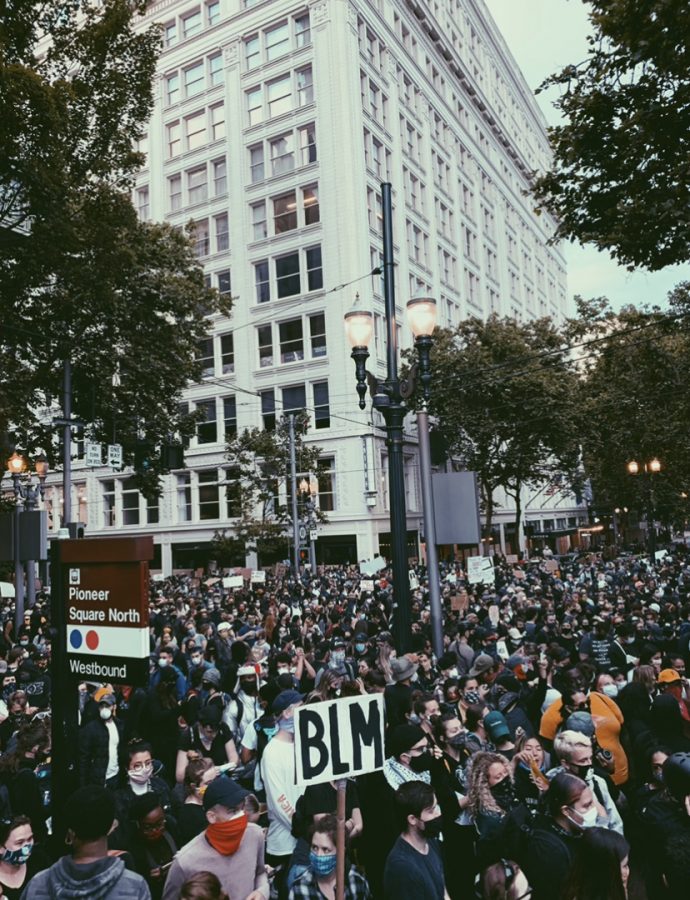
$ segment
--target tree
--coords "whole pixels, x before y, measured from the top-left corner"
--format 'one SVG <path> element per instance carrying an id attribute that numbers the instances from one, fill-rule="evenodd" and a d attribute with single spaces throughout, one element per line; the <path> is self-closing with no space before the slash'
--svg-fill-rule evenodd
<path id="1" fill-rule="evenodd" d="M 562 92 L 555 105 L 563 113 L 567 123 L 549 130 L 555 160 L 552 169 L 535 180 L 534 193 L 541 207 L 552 213 L 559 223 L 556 238 L 575 239 L 607 250 L 627 267 L 641 266 L 654 270 L 687 260 L 690 255 L 690 182 L 688 164 L 690 125 L 690 6 L 683 0 L 589 0 L 592 28 L 587 59 L 548 78 L 542 87 L 557 86 Z"/>
<path id="2" fill-rule="evenodd" d="M 582 382 L 578 407 L 578 431 L 581 436 L 585 471 L 592 483 L 595 510 L 608 516 L 618 507 L 645 513 L 650 501 L 650 490 L 654 488 L 654 504 L 658 518 L 667 523 L 682 522 L 687 512 L 686 494 L 690 483 L 690 449 L 684 429 L 678 427 L 690 414 L 687 386 L 690 375 L 690 282 L 678 286 L 670 296 L 670 309 L 626 307 L 616 314 L 605 299 L 586 302 L 578 298 L 578 315 L 568 326 L 572 339 L 581 342 L 580 367 Z M 662 471 L 651 480 L 642 473 L 634 478 L 627 472 L 627 463 L 634 458 L 641 465 L 654 458 L 661 460 Z"/>
<path id="3" fill-rule="evenodd" d="M 486 321 L 469 317 L 454 330 L 437 329 L 431 356 L 433 377 L 430 412 L 438 418 L 434 428 L 440 432 L 451 453 L 459 457 L 466 468 L 477 472 L 485 512 L 487 533 L 491 534 L 495 491 L 502 487 L 516 503 L 516 535 L 520 534 L 522 489 L 567 473 L 572 482 L 577 467 L 578 453 L 573 413 L 577 384 L 563 352 L 563 337 L 548 318 L 523 323 L 493 315 Z"/>
<path id="4" fill-rule="evenodd" d="M 207 289 L 190 238 L 166 225 L 140 222 L 129 197 L 132 180 L 143 159 L 133 148 L 142 133 L 152 106 L 151 84 L 160 40 L 157 28 L 135 33 L 135 18 L 147 4 L 109 0 L 100 8 L 83 1 L 14 4 L 0 36 L 0 109 L 0 218 L 7 239 L 0 249 L 0 313 L 3 321 L 0 370 L 0 432 L 13 430 L 13 443 L 28 451 L 41 448 L 57 463 L 57 441 L 47 417 L 36 415 L 62 393 L 62 360 L 73 364 L 73 414 L 87 424 L 86 435 L 94 440 L 122 443 L 129 464 L 142 442 L 153 449 L 176 434 L 181 438 L 192 431 L 195 419 L 180 410 L 181 391 L 199 376 L 196 346 L 206 331 L 205 316 L 217 310 L 230 311 L 215 292 Z M 156 494 L 163 462 L 153 453 L 150 466 L 137 474 L 143 493 Z M 45 55 L 39 55 L 41 29 L 49 35 Z"/>
<path id="5" fill-rule="evenodd" d="M 237 521 L 229 536 L 225 531 L 214 537 L 214 549 L 222 558 L 237 559 L 237 549 L 241 545 L 246 553 L 256 548 L 263 562 L 289 558 L 289 546 L 292 536 L 291 486 L 290 473 L 290 439 L 288 418 L 283 417 L 273 430 L 255 428 L 247 429 L 231 438 L 227 447 L 228 498 Z M 298 476 L 313 474 L 318 476 L 321 448 L 305 441 L 310 421 L 306 414 L 295 415 L 295 448 Z M 317 519 L 326 522 L 326 516 L 317 509 Z M 304 513 L 302 502 L 298 497 L 301 519 Z"/>

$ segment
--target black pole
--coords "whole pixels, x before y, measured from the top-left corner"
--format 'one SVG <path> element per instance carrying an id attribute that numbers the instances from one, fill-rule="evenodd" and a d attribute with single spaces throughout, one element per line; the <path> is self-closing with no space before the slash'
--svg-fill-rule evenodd
<path id="1" fill-rule="evenodd" d="M 374 405 L 383 415 L 386 423 L 388 456 L 391 543 L 394 607 L 392 630 L 397 651 L 404 654 L 409 648 L 411 626 L 404 474 L 403 439 L 403 422 L 407 410 L 401 401 L 397 367 L 397 337 L 395 300 L 391 184 L 382 182 L 383 248 L 383 273 L 387 339 L 387 377 L 385 397 L 377 393 Z"/>

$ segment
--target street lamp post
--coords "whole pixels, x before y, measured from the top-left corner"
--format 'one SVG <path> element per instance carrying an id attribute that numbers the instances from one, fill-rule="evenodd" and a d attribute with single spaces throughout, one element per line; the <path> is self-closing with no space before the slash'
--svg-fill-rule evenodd
<path id="1" fill-rule="evenodd" d="M 661 464 L 658 458 L 655 457 L 641 465 L 647 480 L 648 488 L 647 507 L 646 511 L 649 535 L 649 551 L 652 565 L 655 561 L 656 551 L 656 530 L 654 518 L 655 514 L 655 501 L 653 480 L 653 476 L 658 474 L 662 468 Z M 627 467 L 628 473 L 633 476 L 640 474 L 641 468 L 640 463 L 633 459 L 628 462 Z"/>
<path id="2" fill-rule="evenodd" d="M 49 471 L 48 460 L 41 454 L 34 459 L 34 472 L 38 480 L 34 482 L 32 474 L 28 472 L 28 464 L 26 459 L 15 451 L 7 461 L 7 468 L 12 480 L 15 499 L 15 524 L 14 547 L 15 582 L 15 634 L 23 623 L 24 607 L 24 567 L 21 556 L 20 537 L 21 512 L 34 510 L 38 506 L 39 498 L 43 499 L 45 491 L 45 481 Z M 35 562 L 27 559 L 26 578 L 26 589 L 30 608 L 35 604 Z"/>
<path id="3" fill-rule="evenodd" d="M 405 402 L 413 395 L 416 377 L 420 379 L 425 397 L 420 425 L 420 451 L 427 544 L 427 550 L 433 543 L 432 560 L 428 558 L 430 593 L 433 580 L 438 586 L 438 565 L 435 556 L 433 509 L 430 487 L 430 454 L 428 444 L 428 422 L 425 417 L 430 381 L 429 352 L 435 320 L 435 301 L 429 298 L 413 298 L 408 304 L 408 316 L 415 338 L 420 361 L 409 378 L 401 382 L 398 373 L 394 275 L 391 185 L 385 182 L 381 185 L 382 197 L 383 255 L 383 277 L 387 347 L 387 378 L 381 381 L 367 371 L 368 348 L 373 332 L 373 312 L 357 305 L 345 315 L 345 328 L 356 370 L 356 385 L 360 408 L 364 410 L 367 384 L 370 390 L 373 408 L 381 413 L 386 423 L 386 443 L 388 451 L 391 544 L 394 600 L 393 632 L 398 653 L 405 652 L 409 647 L 411 631 L 410 594 L 408 569 L 403 448 L 403 422 L 408 409 Z M 437 603 L 432 602 L 432 616 L 435 621 L 434 634 L 441 634 L 439 651 L 442 647 L 442 632 L 439 589 Z"/>
<path id="4" fill-rule="evenodd" d="M 315 476 L 311 475 L 308 481 L 304 476 L 300 482 L 299 489 L 306 509 L 305 524 L 309 537 L 309 557 L 312 574 L 316 574 L 316 552 L 315 541 L 312 536 L 316 526 L 316 500 L 318 496 L 318 482 Z"/>

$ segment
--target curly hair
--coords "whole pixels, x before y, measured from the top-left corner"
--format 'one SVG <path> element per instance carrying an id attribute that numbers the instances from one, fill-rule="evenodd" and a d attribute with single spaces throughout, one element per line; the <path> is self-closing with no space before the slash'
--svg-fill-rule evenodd
<path id="1" fill-rule="evenodd" d="M 510 766 L 506 757 L 498 753 L 487 751 L 480 751 L 475 754 L 472 760 L 472 769 L 469 777 L 468 794 L 468 810 L 474 817 L 483 812 L 494 812 L 503 814 L 505 812 L 496 801 L 493 796 L 489 784 L 489 770 L 491 766 L 497 763 L 505 766 L 512 783 L 513 778 Z"/>

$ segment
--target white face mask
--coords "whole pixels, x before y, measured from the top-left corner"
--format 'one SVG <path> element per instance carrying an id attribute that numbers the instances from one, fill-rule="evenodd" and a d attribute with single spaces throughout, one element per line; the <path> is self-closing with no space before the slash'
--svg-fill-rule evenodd
<path id="1" fill-rule="evenodd" d="M 575 825 L 582 830 L 585 830 L 596 826 L 598 812 L 594 806 L 585 813 L 579 813 L 579 815 L 581 822 L 576 822 L 568 816 L 569 820 Z"/>
<path id="2" fill-rule="evenodd" d="M 611 698 L 615 698 L 618 694 L 619 689 L 617 684 L 611 683 L 603 686 L 602 690 L 605 695 Z"/>
<path id="3" fill-rule="evenodd" d="M 112 715 L 112 710 L 108 707 L 104 707 L 100 709 L 100 715 L 101 719 L 106 720 L 110 719 Z"/>

